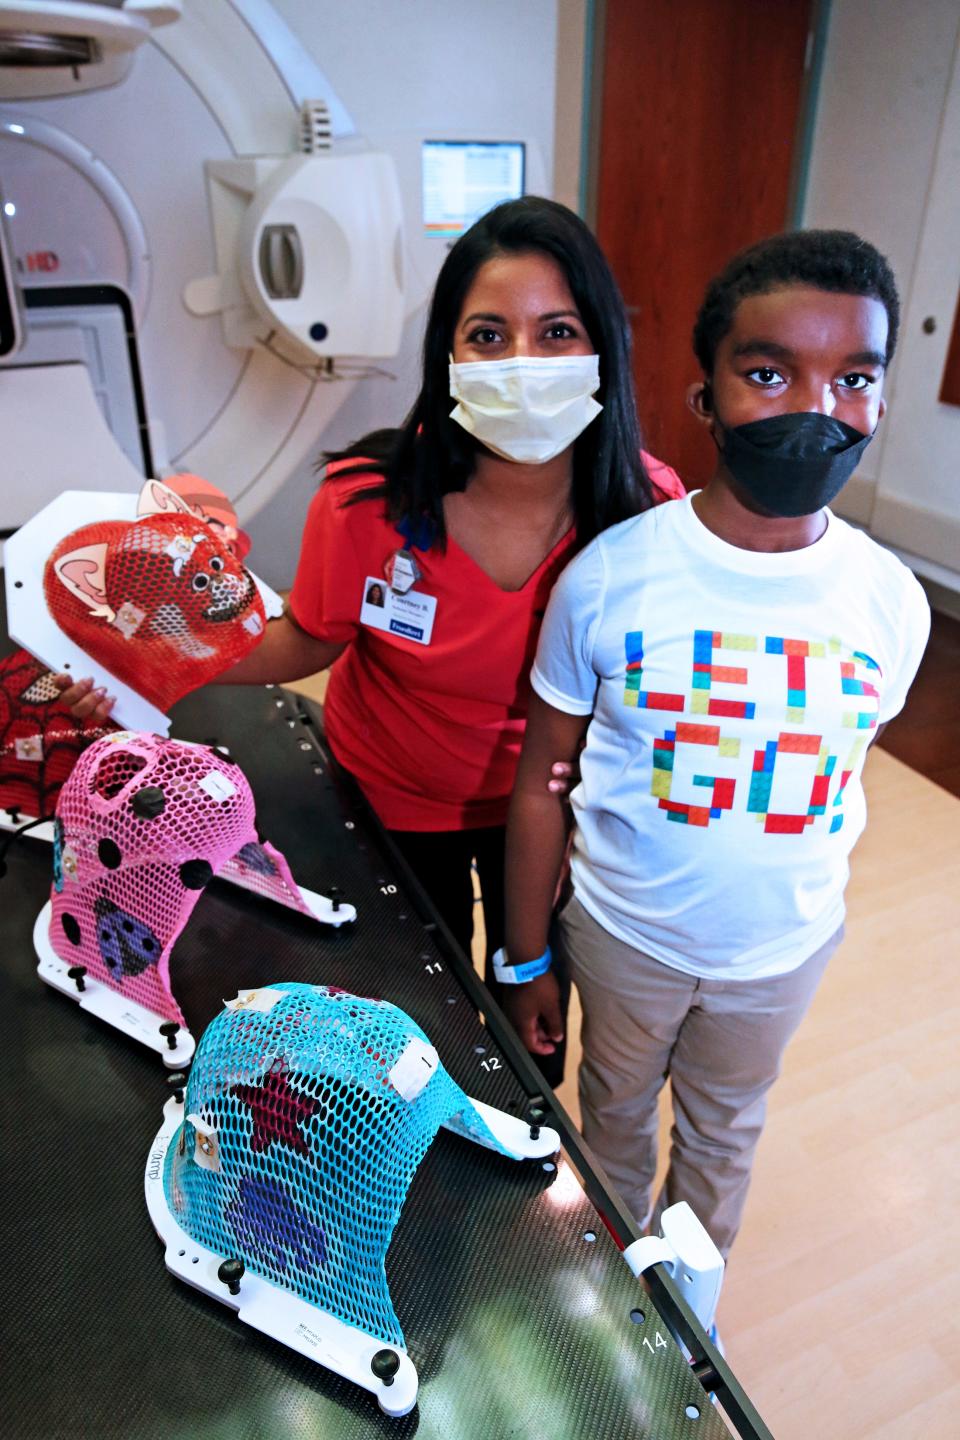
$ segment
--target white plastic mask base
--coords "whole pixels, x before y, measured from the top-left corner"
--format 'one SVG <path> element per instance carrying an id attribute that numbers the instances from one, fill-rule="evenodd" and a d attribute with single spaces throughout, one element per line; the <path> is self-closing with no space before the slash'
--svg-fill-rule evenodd
<path id="1" fill-rule="evenodd" d="M 80 992 L 75 981 L 68 974 L 69 965 L 55 953 L 49 941 L 51 906 L 49 900 L 40 912 L 34 926 L 33 941 L 38 960 L 37 972 L 40 979 L 78 1003 L 80 1007 L 158 1054 L 167 1068 L 175 1070 L 189 1065 L 195 1050 L 195 1040 L 189 1030 L 182 1026 L 176 1034 L 174 1047 L 170 1048 L 166 1038 L 160 1034 L 159 1027 L 164 1018 L 118 992 L 89 974 L 84 977 L 84 989 Z"/>
<path id="2" fill-rule="evenodd" d="M 165 1264 L 169 1271 L 188 1284 L 237 1311 L 238 1319 L 374 1394 L 382 1411 L 393 1419 L 408 1414 L 416 1405 L 419 1383 L 417 1371 L 405 1349 L 398 1344 L 386 1345 L 384 1341 L 344 1322 L 249 1270 L 242 1277 L 238 1294 L 233 1296 L 216 1272 L 227 1256 L 216 1254 L 190 1237 L 178 1224 L 167 1203 L 163 1182 L 165 1158 L 184 1117 L 184 1106 L 171 1096 L 164 1106 L 162 1125 L 150 1149 L 145 1172 L 145 1195 L 150 1218 L 165 1247 Z M 370 1369 L 374 1354 L 387 1348 L 393 1350 L 400 1364 L 389 1386 L 379 1381 Z"/>

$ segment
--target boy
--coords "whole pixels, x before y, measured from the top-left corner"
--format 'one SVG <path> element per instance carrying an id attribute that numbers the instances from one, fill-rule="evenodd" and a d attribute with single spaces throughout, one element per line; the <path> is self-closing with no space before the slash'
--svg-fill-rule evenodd
<path id="1" fill-rule="evenodd" d="M 883 379 L 895 346 L 900 307 L 892 271 L 873 246 L 846 232 L 812 231 L 777 235 L 738 255 L 709 287 L 693 335 L 705 379 L 690 390 L 687 403 L 718 445 L 717 468 L 709 488 L 613 527 L 594 540 L 566 570 L 551 597 L 532 675 L 534 698 L 510 817 L 507 847 L 507 943 L 498 968 L 516 982 L 505 1004 L 530 1051 L 549 1054 L 562 1034 L 546 934 L 564 847 L 564 803 L 544 785 L 552 761 L 573 758 L 585 733 L 580 784 L 570 797 L 576 821 L 571 898 L 558 927 L 585 1012 L 580 1090 L 584 1135 L 637 1217 L 647 1217 L 656 1157 L 657 1093 L 670 1075 L 674 1109 L 670 1167 L 656 1211 L 685 1198 L 726 1256 L 737 1233 L 767 1099 L 784 1051 L 842 934 L 848 857 L 866 819 L 861 774 L 867 745 L 903 704 L 927 640 L 930 612 L 919 583 L 895 557 L 825 508 L 851 473 L 884 412 Z"/>

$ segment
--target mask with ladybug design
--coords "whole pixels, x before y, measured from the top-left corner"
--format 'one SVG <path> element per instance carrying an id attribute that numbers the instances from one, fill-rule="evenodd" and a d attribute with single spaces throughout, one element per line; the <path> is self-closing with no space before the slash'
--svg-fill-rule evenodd
<path id="1" fill-rule="evenodd" d="M 51 949 L 67 966 L 83 965 L 89 980 L 104 984 L 163 1020 L 186 1024 L 171 987 L 170 954 L 203 889 L 214 875 L 305 915 L 312 915 L 281 853 L 258 839 L 253 795 L 241 768 L 225 753 L 212 747 L 119 730 L 85 750 L 61 791 L 56 810 L 49 938 Z"/>

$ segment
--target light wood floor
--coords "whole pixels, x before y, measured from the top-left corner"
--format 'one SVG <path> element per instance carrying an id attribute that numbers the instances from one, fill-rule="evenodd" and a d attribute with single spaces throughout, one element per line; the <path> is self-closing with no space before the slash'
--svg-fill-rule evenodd
<path id="1" fill-rule="evenodd" d="M 952 1440 L 960 1436 L 960 801 L 884 752 L 874 751 L 865 776 L 871 818 L 853 857 L 847 935 L 787 1056 L 783 1074 L 774 1090 L 743 1227 L 728 1268 L 718 1319 L 732 1367 L 778 1440 Z M 578 1118 L 574 1069 L 579 1051 L 578 1014 L 571 1015 L 571 1074 L 558 1094 Z M 668 1144 L 669 1096 L 661 1106 L 661 1150 Z"/>
<path id="2" fill-rule="evenodd" d="M 853 857 L 847 935 L 791 1048 L 773 1095 L 743 1228 L 730 1261 L 718 1320 L 731 1364 L 778 1440 L 956 1440 L 960 1435 L 960 800 L 881 750 L 871 752 L 865 774 L 871 818 Z M 571 1011 L 571 1055 L 561 1100 L 577 1119 L 575 1068 L 580 1047 L 577 1003 Z M 661 1117 L 662 1150 L 666 1150 L 669 1098 L 665 1094 Z"/>

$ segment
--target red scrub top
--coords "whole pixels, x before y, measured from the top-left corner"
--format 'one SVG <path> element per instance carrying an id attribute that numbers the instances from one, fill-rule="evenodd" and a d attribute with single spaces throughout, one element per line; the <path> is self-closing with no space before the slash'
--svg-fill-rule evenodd
<path id="1" fill-rule="evenodd" d="M 340 466 L 333 465 L 310 505 L 290 607 L 295 622 L 317 639 L 349 646 L 332 667 L 324 708 L 325 733 L 336 759 L 354 774 L 385 827 L 398 830 L 449 831 L 505 824 L 521 746 L 530 692 L 528 678 L 547 601 L 553 584 L 576 550 L 571 528 L 518 591 L 503 591 L 449 535 L 446 547 L 413 552 L 421 574 L 414 589 L 437 599 L 430 645 L 360 624 L 360 612 L 369 577 L 383 581 L 386 561 L 405 544 L 380 499 L 343 506 L 346 499 L 382 480 L 375 472 L 332 480 Z M 663 499 L 683 496 L 685 488 L 674 471 L 645 455 L 648 470 Z"/>

